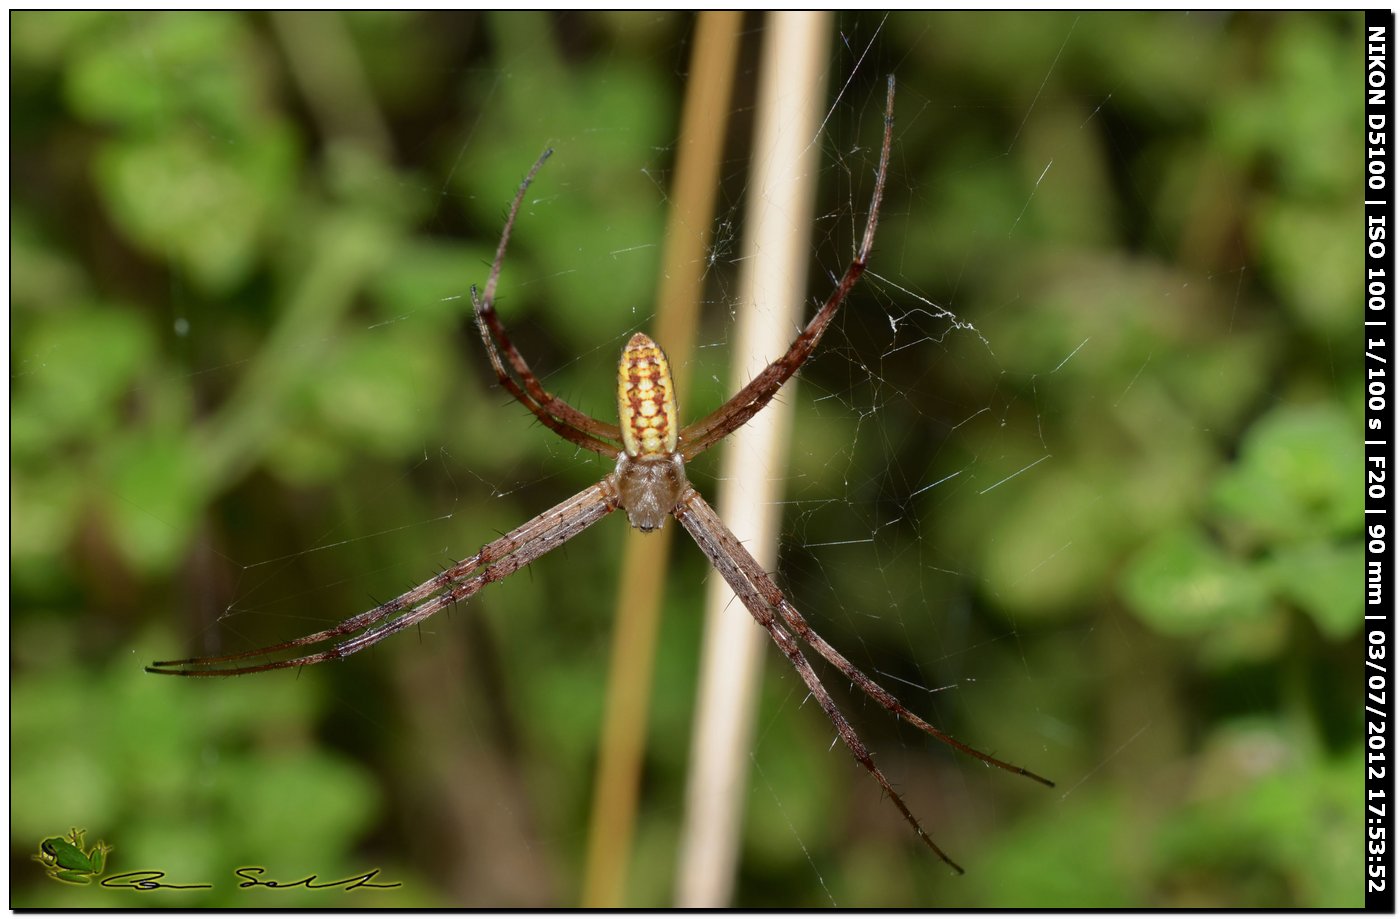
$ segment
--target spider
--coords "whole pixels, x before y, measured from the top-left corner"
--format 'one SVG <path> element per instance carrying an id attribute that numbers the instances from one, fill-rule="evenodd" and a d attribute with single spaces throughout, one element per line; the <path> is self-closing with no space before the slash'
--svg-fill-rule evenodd
<path id="1" fill-rule="evenodd" d="M 634 333 L 623 351 L 618 368 L 619 426 L 592 418 L 545 390 L 511 341 L 494 308 L 495 293 L 509 238 L 528 187 L 552 151 L 546 149 L 519 184 L 483 291 L 470 290 L 477 326 L 500 385 L 548 428 L 575 445 L 617 460 L 615 469 L 596 484 L 543 513 L 405 593 L 323 631 L 257 649 L 222 656 L 155 662 L 147 672 L 192 677 L 241 675 L 343 659 L 471 597 L 485 585 L 502 580 L 576 536 L 620 507 L 626 512 L 630 525 L 646 533 L 659 529 L 669 515 L 675 517 L 796 670 L 856 760 L 873 777 L 926 846 L 960 875 L 964 870 L 936 845 L 876 763 L 819 679 L 801 646 L 808 646 L 882 707 L 935 739 L 983 762 L 1053 787 L 1051 780 L 972 748 L 927 723 L 859 669 L 817 633 L 687 479 L 684 465 L 754 417 L 807 361 L 835 313 L 866 270 L 885 186 L 893 132 L 894 76 L 888 80 L 882 145 L 873 195 L 858 252 L 828 298 L 787 350 L 717 410 L 684 428 L 679 428 L 673 384 L 665 354 L 645 333 Z M 262 663 L 228 666 L 232 662 L 272 656 Z M 329 643 L 329 647 L 297 656 L 296 650 Z"/>

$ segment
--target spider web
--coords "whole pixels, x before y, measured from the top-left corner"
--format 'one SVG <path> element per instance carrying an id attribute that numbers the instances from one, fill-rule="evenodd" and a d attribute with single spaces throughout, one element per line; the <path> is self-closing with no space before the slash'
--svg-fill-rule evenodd
<path id="1" fill-rule="evenodd" d="M 932 860 L 845 750 L 782 656 L 769 655 L 756 736 L 737 904 L 758 907 L 966 906 L 998 903 L 997 876 L 1050 834 L 1047 827 L 1178 741 L 1172 713 L 1126 686 L 1125 670 L 1162 686 L 1154 643 L 1118 606 L 1103 520 L 1122 495 L 1089 473 L 1115 460 L 1103 443 L 1147 435 L 1134 413 L 1171 397 L 1158 371 L 1187 340 L 1179 326 L 1152 326 L 1154 314 L 1238 316 L 1240 347 L 1255 345 L 1243 255 L 1164 263 L 1164 227 L 1194 216 L 1154 186 L 1169 181 L 1136 158 L 1133 117 L 1173 122 L 1175 99 L 1152 95 L 1139 73 L 1091 65 L 1107 20 L 1046 15 L 1040 41 L 1005 16 L 988 21 L 1014 37 L 995 60 L 958 55 L 969 18 L 840 17 L 830 62 L 831 110 L 823 126 L 810 296 L 819 302 L 850 260 L 869 200 L 885 72 L 899 77 L 894 160 L 871 268 L 784 399 L 795 407 L 795 431 L 783 480 L 779 583 L 820 634 L 913 709 L 967 743 L 1057 779 L 1053 792 L 961 757 L 900 724 L 819 665 L 823 681 L 930 834 L 973 872 L 956 880 Z M 193 531 L 180 564 L 151 562 L 176 598 L 146 660 L 170 656 L 179 631 L 197 635 L 192 653 L 224 653 L 315 631 L 402 591 L 611 471 L 609 463 L 553 437 L 496 388 L 469 321 L 469 284 L 482 282 L 514 184 L 546 144 L 556 151 L 529 195 L 504 266 L 499 311 L 546 386 L 595 417 L 612 419 L 615 357 L 632 332 L 648 327 L 674 150 L 675 97 L 690 45 L 674 17 L 577 17 L 449 20 L 468 32 L 427 85 L 392 86 L 392 54 L 364 62 L 378 92 L 422 97 L 392 108 L 393 155 L 382 162 L 330 142 L 317 152 L 326 169 L 301 196 L 337 211 L 317 232 L 344 232 L 342 260 L 319 256 L 322 237 L 291 241 L 266 280 L 272 302 L 240 315 L 174 270 L 165 294 L 167 375 L 140 383 L 140 402 L 185 401 L 205 418 L 256 396 L 262 354 L 279 348 L 277 406 L 240 427 L 248 444 Z M 269 677 L 281 694 L 311 700 L 288 733 L 364 778 L 372 806 L 352 823 L 368 860 L 416 871 L 450 904 L 569 903 L 583 849 L 623 525 L 618 514 L 507 582 L 344 665 Z M 693 700 L 701 583 L 714 576 L 695 547 L 678 538 L 669 572 L 633 873 L 636 904 L 667 903 Z M 736 299 L 755 60 L 747 49 L 734 101 L 706 278 L 705 313 L 681 412 L 691 420 L 723 401 Z M 298 294 L 346 299 L 338 317 L 297 329 L 278 322 Z M 288 69 L 288 104 L 306 129 L 327 112 Z M 1108 701 L 1093 745 L 1082 708 L 1100 683 L 1130 698 Z M 167 511 L 136 488 L 114 494 L 159 531 Z M 1130 212 L 1084 215 L 1075 197 L 1107 188 Z M 213 719 L 217 693 L 257 692 L 256 677 L 195 689 Z M 1163 327 L 1161 352 L 1122 346 L 1123 335 Z M 1095 242 L 1112 233 L 1132 240 L 1111 258 L 1089 258 Z M 692 464 L 692 482 L 713 498 L 714 462 Z M 385 41 L 410 40 L 420 27 L 387 17 Z M 310 266 L 328 272 L 306 290 L 283 280 Z M 78 375 L 80 354 L 58 347 L 45 357 Z M 347 294 L 336 286 L 359 258 L 371 264 Z M 1072 494 L 1073 515 L 1049 501 L 1047 481 Z M 1215 423 L 1162 410 L 1194 436 Z M 237 134 L 203 125 L 217 142 L 239 145 Z M 361 51 L 373 20 L 353 26 Z"/>

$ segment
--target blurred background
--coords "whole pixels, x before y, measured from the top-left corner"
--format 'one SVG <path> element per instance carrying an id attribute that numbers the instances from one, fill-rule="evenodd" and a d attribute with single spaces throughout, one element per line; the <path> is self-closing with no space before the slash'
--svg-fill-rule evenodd
<path id="1" fill-rule="evenodd" d="M 567 906 L 578 902 L 624 520 L 612 517 L 502 586 L 344 663 L 228 680 L 176 680 L 142 672 L 151 660 L 238 651 L 315 631 L 398 593 L 604 475 L 611 464 L 558 440 L 496 386 L 470 320 L 469 285 L 483 283 L 511 194 L 543 146 L 557 149 L 527 201 L 505 264 L 498 307 L 550 389 L 611 420 L 616 353 L 650 319 L 694 19 L 685 14 L 148 14 L 19 12 L 11 15 L 11 906 Z M 873 183 L 886 73 L 899 78 L 892 171 L 872 267 L 787 398 L 798 416 L 787 476 L 778 581 L 829 641 L 950 734 L 1058 780 L 1049 790 L 940 748 L 818 668 L 883 768 L 966 877 L 937 864 L 846 751 L 785 660 L 770 655 L 757 722 L 735 905 L 751 907 L 1353 907 L 1361 905 L 1359 249 L 1362 22 L 1360 14 L 975 14 L 838 17 L 830 58 L 810 290 L 820 300 L 851 257 Z M 707 563 L 683 538 L 673 545 L 627 904 L 657 908 L 671 902 Z M 696 418 L 724 399 L 735 287 L 761 16 L 751 13 L 732 104 L 698 353 L 681 411 Z M 134 892 L 56 884 L 30 856 L 73 826 L 113 846 L 107 873 L 149 868 L 208 890 Z M 377 868 L 393 890 L 239 890 L 233 870 L 251 864 L 282 880 L 347 878 Z M 713 493 L 714 458 L 692 465 L 696 487 Z"/>

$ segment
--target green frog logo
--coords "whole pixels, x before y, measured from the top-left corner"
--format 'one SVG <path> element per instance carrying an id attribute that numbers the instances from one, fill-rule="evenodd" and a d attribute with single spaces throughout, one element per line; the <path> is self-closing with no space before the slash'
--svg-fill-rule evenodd
<path id="1" fill-rule="evenodd" d="M 86 885 L 101 877 L 104 872 L 107 855 L 112 851 L 112 847 L 99 840 L 90 851 L 84 851 L 84 829 L 73 828 L 67 836 L 57 836 L 44 839 L 40 844 L 40 852 L 32 857 L 43 865 L 49 877 L 64 883 L 76 885 Z"/>

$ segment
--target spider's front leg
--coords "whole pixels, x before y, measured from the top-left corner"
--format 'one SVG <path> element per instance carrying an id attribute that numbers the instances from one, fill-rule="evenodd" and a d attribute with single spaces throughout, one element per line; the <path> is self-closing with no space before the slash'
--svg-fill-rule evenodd
<path id="1" fill-rule="evenodd" d="M 826 301 L 794 340 L 786 353 L 772 362 L 735 395 L 704 418 L 686 427 L 680 436 L 684 458 L 688 460 L 698 455 L 740 427 L 763 408 L 811 356 L 832 318 L 865 272 L 872 249 L 887 177 L 892 142 L 895 81 L 892 74 L 888 79 L 883 138 L 875 185 L 860 246 L 855 257 Z"/>
<path id="2" fill-rule="evenodd" d="M 527 408 L 547 427 L 566 440 L 603 455 L 610 456 L 616 452 L 620 436 L 617 426 L 592 418 L 546 390 L 511 340 L 494 307 L 496 289 L 510 237 L 526 193 L 538 172 L 553 152 L 546 148 L 523 179 L 511 204 L 484 290 L 479 296 L 475 285 L 470 292 L 478 330 L 498 381 L 509 394 Z M 501 351 L 515 374 L 507 372 Z"/>

